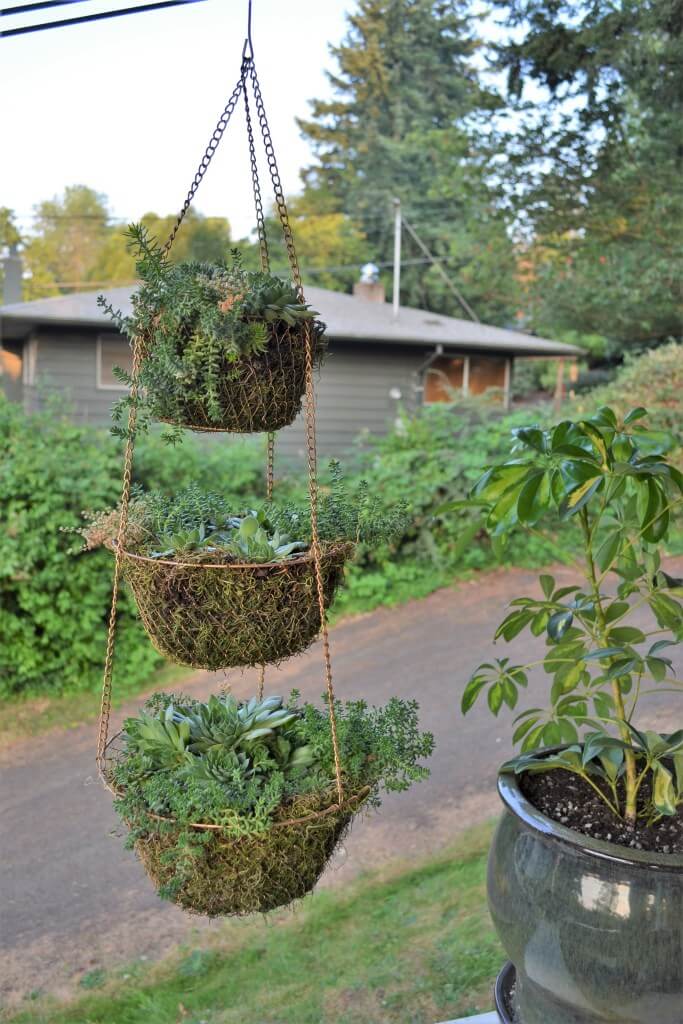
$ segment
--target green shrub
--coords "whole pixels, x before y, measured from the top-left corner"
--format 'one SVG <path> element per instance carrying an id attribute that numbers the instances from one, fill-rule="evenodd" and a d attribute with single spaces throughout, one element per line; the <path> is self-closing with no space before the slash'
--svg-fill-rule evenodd
<path id="1" fill-rule="evenodd" d="M 590 412 L 601 406 L 608 405 L 614 408 L 617 413 L 623 415 L 633 406 L 641 406 L 648 409 L 648 421 L 653 429 L 664 429 L 672 432 L 679 444 L 683 446 L 683 421 L 680 414 L 683 403 L 683 345 L 672 342 L 635 357 L 628 355 L 614 382 L 591 392 L 576 405 L 575 411 L 581 413 Z"/>
<path id="2" fill-rule="evenodd" d="M 101 679 L 112 584 L 112 556 L 102 548 L 73 557 L 74 538 L 64 531 L 82 524 L 81 511 L 115 505 L 121 493 L 122 447 L 104 430 L 75 426 L 52 408 L 32 416 L 0 395 L 0 681 L 0 698 L 23 692 L 53 692 L 97 689 Z M 221 443 L 188 437 L 180 450 L 167 447 L 154 433 L 140 441 L 136 449 L 134 476 L 137 482 L 170 494 L 194 480 L 218 488 L 238 505 L 263 495 L 263 446 L 258 443 Z M 132 602 L 123 589 L 119 608 L 113 685 L 119 690 L 139 685 L 161 661 L 139 626 Z"/>
<path id="3" fill-rule="evenodd" d="M 5 696 L 25 690 L 57 691 L 97 686 L 101 675 L 111 590 L 111 557 L 104 551 L 91 552 L 77 560 L 69 555 L 74 539 L 59 528 L 79 525 L 81 509 L 115 502 L 120 485 L 120 459 L 114 445 L 100 433 L 68 424 L 51 410 L 27 417 L 19 407 L 0 397 L 0 648 L 0 695 Z M 134 618 L 129 598 L 122 596 L 116 662 L 117 680 L 140 680 L 159 661 Z"/>

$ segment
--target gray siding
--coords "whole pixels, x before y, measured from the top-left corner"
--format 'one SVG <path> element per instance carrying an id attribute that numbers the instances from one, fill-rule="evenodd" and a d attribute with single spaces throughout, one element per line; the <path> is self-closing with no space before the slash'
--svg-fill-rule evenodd
<path id="1" fill-rule="evenodd" d="M 66 330 L 62 333 L 53 330 L 48 333 L 43 331 L 35 332 L 32 340 L 36 346 L 34 383 L 24 385 L 24 406 L 30 412 L 42 407 L 49 394 L 56 394 L 71 408 L 67 410 L 75 422 L 99 425 L 109 425 L 112 404 L 126 392 L 122 390 L 101 389 L 97 388 L 97 332 Z"/>
<path id="2" fill-rule="evenodd" d="M 424 361 L 424 350 L 369 343 L 334 342 L 316 381 L 318 446 L 322 456 L 341 454 L 348 450 L 361 432 L 384 433 L 394 421 L 401 406 L 413 408 L 417 400 L 415 372 Z M 49 393 L 56 393 L 72 406 L 72 418 L 77 422 L 101 425 L 110 424 L 111 405 L 124 391 L 97 389 L 96 332 L 66 331 L 62 334 L 42 332 L 36 335 L 35 383 L 24 387 L 24 405 L 29 410 L 40 408 Z M 278 438 L 278 453 L 286 457 L 303 456 L 305 452 L 304 422 L 302 415 L 294 424 L 281 432 Z M 392 388 L 401 391 L 401 399 L 391 398 Z"/>

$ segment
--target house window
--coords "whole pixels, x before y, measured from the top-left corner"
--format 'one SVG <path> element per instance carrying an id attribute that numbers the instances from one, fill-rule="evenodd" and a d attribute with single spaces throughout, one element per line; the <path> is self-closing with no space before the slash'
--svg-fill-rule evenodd
<path id="1" fill-rule="evenodd" d="M 114 367 L 119 367 L 132 374 L 132 352 L 128 342 L 125 338 L 100 336 L 97 340 L 97 387 L 101 389 L 118 390 L 126 390 L 125 386 L 114 375 Z"/>
<path id="2" fill-rule="evenodd" d="M 442 402 L 453 402 L 463 391 L 465 371 L 465 358 L 438 357 L 431 364 L 425 374 L 424 387 L 424 399 L 425 403 Z"/>

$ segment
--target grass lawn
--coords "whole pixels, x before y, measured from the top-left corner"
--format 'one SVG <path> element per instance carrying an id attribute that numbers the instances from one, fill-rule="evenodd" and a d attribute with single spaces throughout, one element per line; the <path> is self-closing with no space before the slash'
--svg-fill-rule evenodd
<path id="1" fill-rule="evenodd" d="M 292 911 L 273 918 L 226 921 L 203 949 L 185 948 L 168 960 L 149 968 L 138 963 L 109 973 L 94 972 L 81 978 L 82 996 L 68 1005 L 36 1003 L 10 1019 L 15 1024 L 291 1024 L 427 1024 L 492 1008 L 491 987 L 503 957 L 489 920 L 485 900 L 485 869 L 491 826 L 484 826 L 467 833 L 456 846 L 416 866 L 392 865 L 378 874 L 364 876 L 338 891 L 322 891 Z"/>

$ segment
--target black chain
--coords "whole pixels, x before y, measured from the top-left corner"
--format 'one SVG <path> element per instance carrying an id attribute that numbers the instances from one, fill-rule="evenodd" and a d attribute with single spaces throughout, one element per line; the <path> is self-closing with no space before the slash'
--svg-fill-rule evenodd
<path id="1" fill-rule="evenodd" d="M 164 255 L 168 253 L 175 239 L 177 233 L 200 185 L 234 111 L 245 84 L 245 77 L 241 74 L 233 92 L 229 99 L 223 112 L 218 122 L 197 170 L 182 208 L 178 216 L 175 224 L 163 248 Z"/>
<path id="2" fill-rule="evenodd" d="M 253 130 L 247 90 L 247 77 L 249 70 L 254 65 L 250 58 L 243 60 L 242 71 L 243 95 L 244 101 L 249 149 L 252 181 L 260 255 L 261 268 L 264 272 L 269 270 L 270 266 L 269 252 L 266 231 L 262 197 L 256 156 Z"/>
<path id="3" fill-rule="evenodd" d="M 293 235 L 289 221 L 289 217 L 270 132 L 258 78 L 253 62 L 249 62 L 248 74 L 252 82 L 256 108 L 275 199 L 282 228 L 293 280 L 299 294 L 300 301 L 304 299 L 300 269 L 295 249 Z"/>

